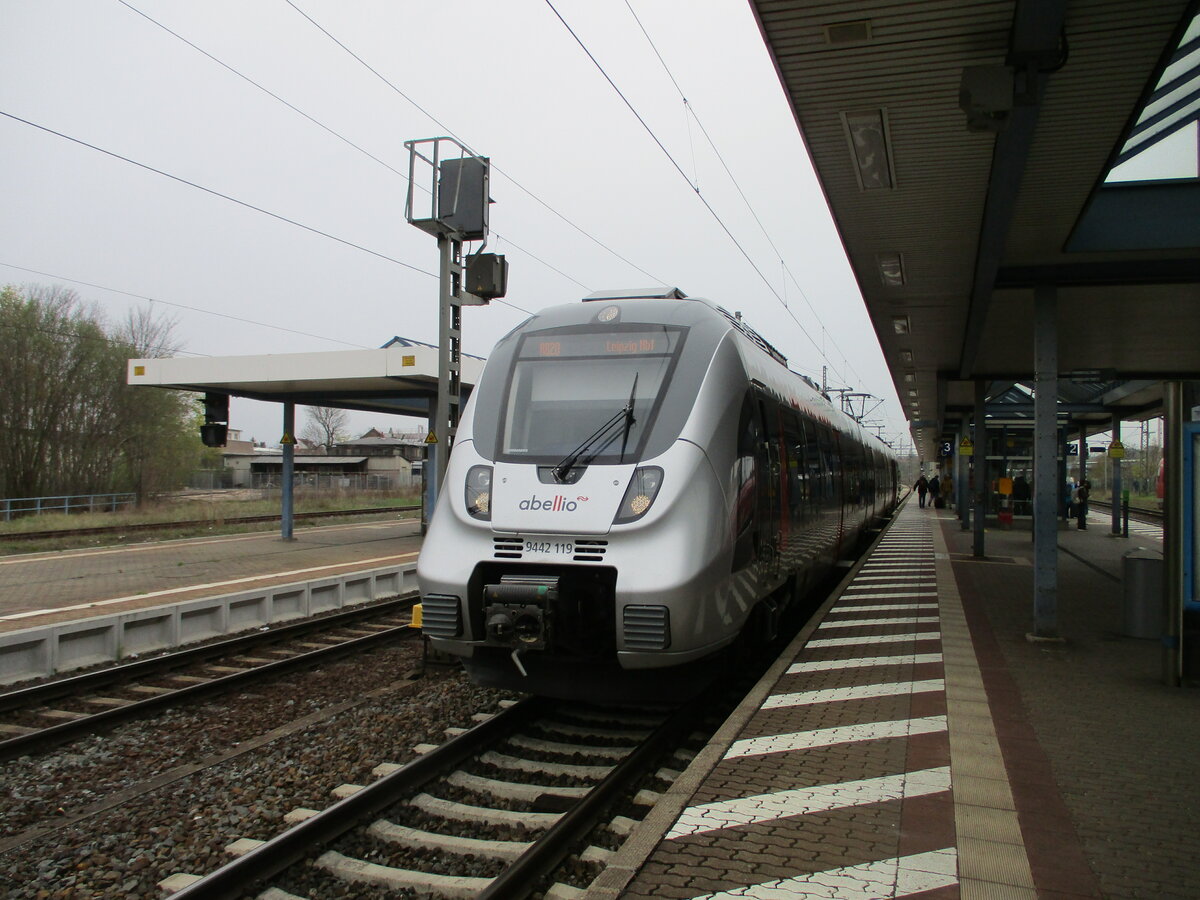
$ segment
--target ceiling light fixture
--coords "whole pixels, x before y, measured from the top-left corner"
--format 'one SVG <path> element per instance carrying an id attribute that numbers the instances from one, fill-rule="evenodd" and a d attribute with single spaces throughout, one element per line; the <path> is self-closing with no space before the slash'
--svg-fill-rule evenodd
<path id="1" fill-rule="evenodd" d="M 913 353 L 911 350 L 903 349 L 899 351 L 900 359 L 904 362 L 910 363 L 913 362 Z"/>
<path id="2" fill-rule="evenodd" d="M 826 43 L 830 45 L 837 45 L 851 43 L 858 43 L 870 41 L 872 36 L 871 21 L 866 19 L 824 25 Z"/>
<path id="3" fill-rule="evenodd" d="M 876 260 L 882 282 L 885 287 L 900 287 L 905 285 L 905 277 L 902 253 L 897 252 L 877 253 Z"/>
<path id="4" fill-rule="evenodd" d="M 891 157 L 887 109 L 866 111 L 840 114 L 844 132 L 849 148 L 860 190 L 891 189 L 895 187 L 894 165 Z"/>
<path id="5" fill-rule="evenodd" d="M 911 328 L 911 324 L 908 316 L 893 316 L 893 325 L 895 333 L 903 335 L 910 333 Z"/>

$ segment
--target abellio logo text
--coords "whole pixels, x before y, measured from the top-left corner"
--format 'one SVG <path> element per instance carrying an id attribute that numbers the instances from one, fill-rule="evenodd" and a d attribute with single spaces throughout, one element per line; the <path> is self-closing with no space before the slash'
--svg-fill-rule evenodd
<path id="1" fill-rule="evenodd" d="M 560 494 L 548 499 L 539 499 L 535 495 L 528 499 L 522 500 L 519 504 L 519 510 L 524 510 L 555 512 L 571 512 L 577 510 L 579 502 L 585 502 L 588 497 L 578 497 L 574 500 L 569 500 Z"/>

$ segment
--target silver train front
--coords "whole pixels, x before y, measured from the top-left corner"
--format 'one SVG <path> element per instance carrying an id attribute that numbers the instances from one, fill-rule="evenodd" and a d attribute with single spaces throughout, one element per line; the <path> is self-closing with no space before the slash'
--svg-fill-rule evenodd
<path id="1" fill-rule="evenodd" d="M 474 681 L 542 694 L 583 697 L 634 694 L 654 669 L 656 687 L 666 687 L 665 673 L 676 672 L 684 689 L 693 679 L 689 672 L 738 638 L 757 607 L 774 594 L 793 595 L 813 574 L 834 562 L 840 545 L 886 505 L 885 498 L 849 517 L 827 507 L 807 519 L 807 528 L 748 534 L 767 492 L 778 510 L 788 474 L 762 448 L 766 434 L 753 440 L 760 459 L 747 461 L 746 417 L 756 391 L 807 415 L 832 420 L 836 413 L 820 395 L 756 346 L 732 317 L 702 301 L 629 300 L 556 307 L 531 319 L 500 342 L 463 413 L 459 434 L 418 564 L 425 632 L 434 649 L 461 656 Z M 570 391 L 609 398 L 603 413 L 615 411 L 605 452 L 563 473 L 561 449 L 571 449 L 587 432 L 545 439 L 556 451 L 527 462 L 509 450 L 522 366 L 547 382 L 541 392 Z M 649 390 L 651 354 L 610 366 L 603 355 L 611 345 L 621 351 L 630 345 L 670 350 L 656 363 L 661 376 Z M 594 365 L 616 385 L 572 384 L 568 372 Z M 570 419 L 571 414 L 543 396 L 540 407 Z M 538 407 L 539 383 L 522 400 Z M 578 420 L 604 422 L 599 408 Z M 634 412 L 622 418 L 626 393 Z M 639 430 L 631 436 L 627 419 L 637 420 Z M 669 338 L 644 337 L 670 328 Z"/>

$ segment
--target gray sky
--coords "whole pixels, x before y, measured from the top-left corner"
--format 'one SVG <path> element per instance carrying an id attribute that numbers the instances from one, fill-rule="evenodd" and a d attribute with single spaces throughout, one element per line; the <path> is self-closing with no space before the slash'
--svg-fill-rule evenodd
<path id="1" fill-rule="evenodd" d="M 874 393 L 887 401 L 875 415 L 892 437 L 908 434 L 885 364 L 781 88 L 745 0 L 629 0 L 671 73 L 659 61 L 624 0 L 554 0 L 555 6 L 688 176 L 686 181 L 543 0 L 463 0 L 452 5 L 378 0 L 292 0 L 302 10 L 411 99 L 385 84 L 284 0 L 0 0 L 0 110 L 433 273 L 437 267 L 436 242 L 403 219 L 407 181 L 128 8 L 141 11 L 400 172 L 408 172 L 403 141 L 451 133 L 493 161 L 490 250 L 508 255 L 510 302 L 464 310 L 464 349 L 480 356 L 526 315 L 522 311 L 573 301 L 595 290 L 666 283 L 738 311 L 788 357 L 792 368 L 818 378 L 827 362 L 830 385 Z M 377 347 L 395 334 L 436 343 L 436 281 L 432 276 L 323 237 L 5 117 L 0 118 L 0 283 L 63 283 L 119 320 L 136 300 L 109 289 L 144 295 L 175 320 L 185 352 L 206 355 L 261 354 Z M 271 444 L 280 437 L 280 407 L 234 399 L 232 426 Z M 762 222 L 756 222 L 676 89 L 672 75 Z M 404 420 L 355 413 L 353 428 L 403 426 Z M 693 183 L 753 260 L 753 267 L 701 202 Z"/>

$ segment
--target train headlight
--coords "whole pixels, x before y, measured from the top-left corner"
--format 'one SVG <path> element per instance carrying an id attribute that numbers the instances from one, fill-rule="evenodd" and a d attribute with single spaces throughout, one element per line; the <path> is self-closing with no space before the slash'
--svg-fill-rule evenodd
<path id="1" fill-rule="evenodd" d="M 658 467 L 639 467 L 634 473 L 614 520 L 614 524 L 626 524 L 641 518 L 651 507 L 662 484 L 663 470 Z"/>
<path id="2" fill-rule="evenodd" d="M 470 467 L 465 482 L 465 503 L 467 511 L 472 517 L 483 520 L 490 520 L 490 495 L 493 467 L 481 465 Z"/>

